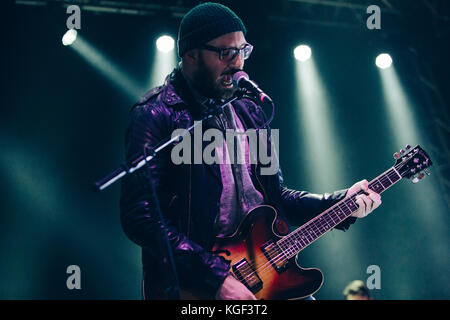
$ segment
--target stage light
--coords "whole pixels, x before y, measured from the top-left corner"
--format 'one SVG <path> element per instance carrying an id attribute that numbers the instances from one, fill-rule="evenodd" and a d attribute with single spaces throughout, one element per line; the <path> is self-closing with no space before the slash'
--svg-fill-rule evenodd
<path id="1" fill-rule="evenodd" d="M 159 37 L 156 42 L 157 49 L 162 52 L 167 53 L 173 50 L 174 48 L 174 44 L 175 42 L 173 38 L 169 36 L 165 35 L 160 37 Z"/>
<path id="2" fill-rule="evenodd" d="M 294 127 L 297 132 L 293 131 L 293 138 L 295 146 L 291 152 L 296 164 L 301 163 L 302 170 L 293 170 L 293 175 L 294 182 L 306 189 L 316 193 L 322 193 L 328 190 L 340 190 L 344 186 L 351 186 L 354 182 L 352 176 L 348 171 L 348 161 L 346 161 L 347 147 L 339 119 L 334 118 L 335 113 L 333 110 L 336 106 L 323 73 L 320 69 L 316 57 L 312 57 L 305 62 L 298 59 L 291 59 L 297 79 L 293 83 L 294 100 L 292 114 Z M 348 263 L 344 261 L 361 261 L 357 245 L 363 236 L 357 228 L 352 228 L 352 235 L 330 232 L 325 235 L 323 240 L 315 244 L 314 250 L 308 253 L 307 260 L 316 261 L 317 265 L 326 266 L 331 256 L 336 256 L 338 252 L 342 252 L 342 248 L 347 248 L 342 258 L 332 266 L 353 274 L 360 272 L 356 263 Z M 343 286 L 338 280 L 331 280 L 329 285 L 336 287 Z"/>
<path id="3" fill-rule="evenodd" d="M 415 100 L 415 92 L 407 86 L 408 82 L 402 81 L 401 75 L 394 66 L 384 70 L 378 68 L 384 100 L 384 104 L 390 139 L 389 149 L 397 151 L 409 144 L 422 146 L 428 149 L 432 135 L 428 135 L 429 131 L 421 116 L 421 108 Z M 442 252 L 448 252 L 448 243 L 440 240 L 446 238 L 448 233 L 443 223 L 449 210 L 442 198 L 442 193 L 436 180 L 430 179 L 421 181 L 419 186 L 404 182 L 404 194 L 398 193 L 398 197 L 410 198 L 411 207 L 409 203 L 401 208 L 412 213 L 398 225 L 403 225 L 404 229 L 414 229 L 418 225 L 428 235 L 426 247 L 430 248 L 427 253 L 429 261 L 433 260 L 442 264 L 448 264 L 443 257 Z M 415 290 L 409 286 L 400 290 L 405 297 L 411 297 Z M 400 283 L 406 284 L 410 281 L 405 278 Z M 430 215 L 422 214 L 424 212 L 434 212 Z M 408 272 L 404 277 L 412 277 Z M 401 263 L 406 264 L 406 258 Z M 431 167 L 431 173 L 435 167 Z M 411 220 L 411 225 L 407 225 Z M 415 273 L 411 269 L 411 274 Z"/>
<path id="4" fill-rule="evenodd" d="M 390 55 L 385 53 L 381 54 L 376 58 L 376 65 L 381 69 L 386 69 L 391 67 L 393 61 Z"/>
<path id="5" fill-rule="evenodd" d="M 73 44 L 75 41 L 77 37 L 77 32 L 75 29 L 71 29 L 67 31 L 62 38 L 62 41 L 63 45 L 67 46 Z"/>
<path id="6" fill-rule="evenodd" d="M 80 35 L 75 43 L 69 47 L 79 54 L 95 69 L 104 75 L 106 79 L 114 83 L 117 87 L 122 89 L 123 93 L 127 94 L 131 102 L 134 101 L 144 93 L 145 89 L 128 74 L 117 65 L 113 61 Z"/>
<path id="7" fill-rule="evenodd" d="M 163 84 L 166 77 L 177 65 L 177 54 L 174 48 L 175 41 L 171 36 L 165 35 L 160 37 L 156 41 L 156 46 L 157 50 L 155 50 L 153 58 L 153 64 L 149 74 L 149 78 L 147 82 L 147 88 L 152 88 Z"/>
<path id="8" fill-rule="evenodd" d="M 300 45 L 296 47 L 294 51 L 294 58 L 302 62 L 309 60 L 311 57 L 311 49 L 309 46 L 305 45 Z"/>
<path id="9" fill-rule="evenodd" d="M 330 98 L 326 86 L 318 69 L 315 60 L 312 58 L 307 61 L 295 60 L 296 80 L 296 85 L 294 89 L 296 93 L 296 102 L 297 107 L 295 111 L 298 115 L 299 138 L 304 140 L 304 146 L 307 151 L 302 156 L 311 176 L 306 175 L 302 179 L 307 179 L 311 189 L 318 190 L 325 190 L 328 188 L 339 188 L 346 177 L 340 174 L 344 172 L 344 164 L 340 162 L 340 155 L 342 151 L 339 134 L 335 127 L 336 123 L 332 117 Z M 329 159 L 333 159 L 333 167 L 328 166 Z"/>

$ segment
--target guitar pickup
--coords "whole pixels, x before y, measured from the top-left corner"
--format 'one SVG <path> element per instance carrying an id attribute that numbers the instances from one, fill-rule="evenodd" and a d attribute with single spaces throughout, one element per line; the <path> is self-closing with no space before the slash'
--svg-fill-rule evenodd
<path id="1" fill-rule="evenodd" d="M 233 272 L 237 277 L 252 293 L 256 293 L 262 288 L 263 284 L 262 280 L 260 278 L 251 264 L 244 258 L 233 265 L 232 268 Z"/>
<path id="2" fill-rule="evenodd" d="M 286 257 L 282 252 L 280 248 L 279 248 L 277 244 L 271 241 L 267 244 L 261 247 L 261 250 L 274 269 L 280 274 L 281 273 L 287 268 L 289 260 L 288 261 Z"/>

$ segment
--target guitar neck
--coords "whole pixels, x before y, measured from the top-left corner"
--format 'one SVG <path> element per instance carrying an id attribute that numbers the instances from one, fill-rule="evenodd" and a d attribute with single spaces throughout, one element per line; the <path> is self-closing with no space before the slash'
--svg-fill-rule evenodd
<path id="1" fill-rule="evenodd" d="M 287 258 L 291 258 L 310 244 L 345 220 L 354 212 L 358 209 L 355 199 L 357 195 L 364 193 L 361 191 L 337 203 L 333 206 L 281 239 L 276 242 Z M 380 194 L 402 179 L 402 175 L 393 167 L 391 168 L 374 179 L 369 184 L 369 189 L 370 189 Z"/>

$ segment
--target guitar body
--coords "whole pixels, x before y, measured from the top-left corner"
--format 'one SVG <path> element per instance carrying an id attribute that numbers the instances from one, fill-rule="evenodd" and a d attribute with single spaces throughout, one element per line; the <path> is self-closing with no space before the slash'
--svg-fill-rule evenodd
<path id="1" fill-rule="evenodd" d="M 295 259 L 287 259 L 276 243 L 282 236 L 277 230 L 278 223 L 276 210 L 272 207 L 267 205 L 262 205 L 251 210 L 246 216 L 234 234 L 230 237 L 218 239 L 213 251 L 221 255 L 226 259 L 231 261 L 231 270 L 235 276 L 251 290 L 258 299 L 266 299 L 270 300 L 281 299 L 299 299 L 315 293 L 321 286 L 323 282 L 323 276 L 321 271 L 315 268 L 305 269 L 300 267 Z M 192 290 L 188 291 L 182 289 L 182 297 L 186 299 L 210 299 L 215 297 L 206 297 Z"/>

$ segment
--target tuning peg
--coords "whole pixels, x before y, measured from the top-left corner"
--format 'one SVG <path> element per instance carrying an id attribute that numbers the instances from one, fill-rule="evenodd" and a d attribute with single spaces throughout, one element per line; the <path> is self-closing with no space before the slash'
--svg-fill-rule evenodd
<path id="1" fill-rule="evenodd" d="M 395 152 L 393 156 L 395 160 L 399 159 L 401 156 L 401 154 L 397 152 L 396 153 Z"/>
<path id="2" fill-rule="evenodd" d="M 421 181 L 419 180 L 421 180 L 426 176 L 422 173 L 418 173 L 412 180 L 412 183 L 416 184 L 417 183 Z"/>
<path id="3" fill-rule="evenodd" d="M 406 145 L 406 150 L 410 150 L 411 149 L 411 145 L 407 144 L 409 145 Z"/>
<path id="4" fill-rule="evenodd" d="M 403 149 L 401 149 L 400 152 L 402 155 L 405 154 L 405 150 Z"/>

